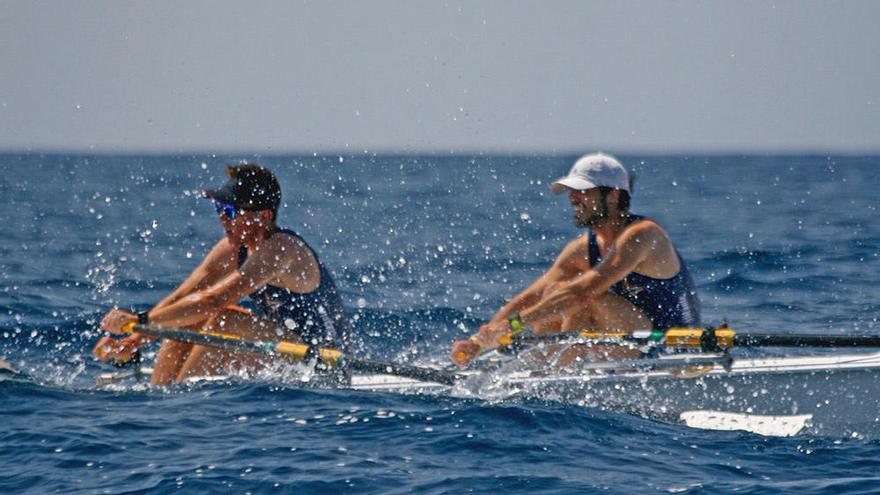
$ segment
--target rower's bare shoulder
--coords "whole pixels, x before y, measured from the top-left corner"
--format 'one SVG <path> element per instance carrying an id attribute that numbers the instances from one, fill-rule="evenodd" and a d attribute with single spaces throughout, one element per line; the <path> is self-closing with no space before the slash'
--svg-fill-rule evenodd
<path id="1" fill-rule="evenodd" d="M 265 255 L 269 255 L 276 260 L 286 260 L 293 266 L 312 263 L 317 264 L 314 254 L 304 240 L 297 236 L 291 235 L 273 235 L 262 244 L 266 251 Z"/>
<path id="2" fill-rule="evenodd" d="M 629 225 L 620 236 L 618 240 L 618 244 L 628 244 L 633 243 L 638 244 L 655 246 L 661 243 L 666 243 L 670 242 L 667 232 L 655 221 L 648 219 L 643 219 Z"/>
<path id="3" fill-rule="evenodd" d="M 314 290 L 320 282 L 320 268 L 315 254 L 304 240 L 294 235 L 274 235 L 262 243 L 266 249 L 264 254 L 269 260 L 277 276 L 270 281 L 274 285 L 286 287 L 297 292 L 308 292 Z"/>
<path id="4" fill-rule="evenodd" d="M 227 238 L 223 235 L 212 248 L 210 252 L 219 255 L 225 255 L 229 253 L 234 253 L 235 251 L 232 245 Z"/>
<path id="5" fill-rule="evenodd" d="M 224 235 L 214 246 L 213 246 L 206 256 L 203 262 L 203 267 L 211 272 L 227 272 L 231 270 L 230 266 L 234 265 L 238 254 L 236 250 Z"/>
<path id="6" fill-rule="evenodd" d="M 665 230 L 655 222 L 647 219 L 634 223 L 622 233 L 617 242 L 621 252 L 626 253 L 641 260 L 635 270 L 639 273 L 657 278 L 668 278 L 678 273 L 680 266 L 677 254 L 671 240 Z"/>
<path id="7" fill-rule="evenodd" d="M 560 254 L 560 257 L 573 257 L 581 256 L 588 253 L 589 249 L 589 237 L 585 234 L 574 239 L 565 246 Z"/>
<path id="8" fill-rule="evenodd" d="M 567 270 L 571 270 L 580 272 L 589 268 L 589 238 L 586 234 L 569 242 L 563 249 L 557 259 L 556 265 Z"/>

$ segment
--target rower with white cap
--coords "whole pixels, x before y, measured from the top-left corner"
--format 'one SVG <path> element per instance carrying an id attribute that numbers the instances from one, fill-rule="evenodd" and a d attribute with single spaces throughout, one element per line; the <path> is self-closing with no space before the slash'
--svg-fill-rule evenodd
<path id="1" fill-rule="evenodd" d="M 469 339 L 455 342 L 450 357 L 462 368 L 483 351 L 498 347 L 500 337 L 527 327 L 538 333 L 571 332 L 587 329 L 596 331 L 623 332 L 653 328 L 663 330 L 674 327 L 697 327 L 701 326 L 700 305 L 694 282 L 686 265 L 663 228 L 654 221 L 629 212 L 631 189 L 630 176 L 618 160 L 607 154 L 597 153 L 583 156 L 574 164 L 568 175 L 554 182 L 550 188 L 557 194 L 567 191 L 574 214 L 574 222 L 577 227 L 585 227 L 589 230 L 567 245 L 547 272 L 526 289 L 514 297 Z M 613 357 L 635 357 L 631 350 L 620 349 Z"/>

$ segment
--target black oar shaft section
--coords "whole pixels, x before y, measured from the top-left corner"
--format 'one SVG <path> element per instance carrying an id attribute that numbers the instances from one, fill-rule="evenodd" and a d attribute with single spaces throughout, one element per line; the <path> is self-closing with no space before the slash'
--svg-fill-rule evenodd
<path id="1" fill-rule="evenodd" d="M 774 347 L 812 347 L 835 348 L 871 347 L 880 347 L 880 336 L 868 335 L 861 336 L 845 335 L 819 335 L 797 334 L 737 334 L 734 338 L 734 345 L 738 347 Z"/>

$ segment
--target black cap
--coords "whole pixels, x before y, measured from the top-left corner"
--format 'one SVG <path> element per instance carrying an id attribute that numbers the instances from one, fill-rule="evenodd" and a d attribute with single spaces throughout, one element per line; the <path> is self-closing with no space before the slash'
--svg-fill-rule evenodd
<path id="1" fill-rule="evenodd" d="M 226 172 L 230 179 L 225 185 L 217 189 L 209 189 L 204 191 L 206 196 L 222 203 L 230 204 L 239 209 L 252 211 L 265 210 L 276 210 L 281 201 L 281 191 L 279 183 L 271 171 L 258 165 L 257 164 L 232 165 L 228 166 Z"/>

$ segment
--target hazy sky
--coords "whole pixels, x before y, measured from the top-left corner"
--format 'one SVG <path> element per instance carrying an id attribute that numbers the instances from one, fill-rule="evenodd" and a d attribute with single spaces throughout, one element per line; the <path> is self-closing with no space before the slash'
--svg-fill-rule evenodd
<path id="1" fill-rule="evenodd" d="M 600 149 L 615 152 L 754 151 L 878 152 L 880 143 L 880 1 L 768 1 L 446 2 L 304 1 L 41 2 L 0 0 L 0 151 L 36 150 L 305 152 L 350 151 L 509 151 L 564 152 Z"/>

